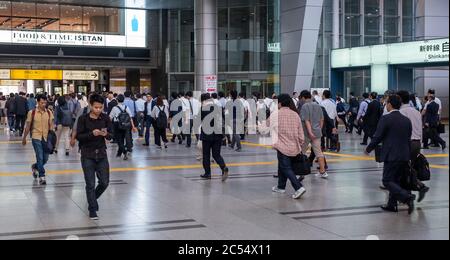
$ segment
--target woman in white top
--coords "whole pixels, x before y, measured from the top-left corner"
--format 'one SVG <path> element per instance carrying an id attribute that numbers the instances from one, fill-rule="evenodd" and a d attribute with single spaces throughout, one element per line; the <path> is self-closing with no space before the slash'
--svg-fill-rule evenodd
<path id="1" fill-rule="evenodd" d="M 161 144 L 161 138 L 164 143 L 165 150 L 169 147 L 167 145 L 168 143 L 166 131 L 168 126 L 169 110 L 169 108 L 164 101 L 166 99 L 162 96 L 159 96 L 157 99 L 156 105 L 153 109 L 151 115 L 154 120 L 155 139 L 155 143 L 159 149 L 162 149 Z"/>

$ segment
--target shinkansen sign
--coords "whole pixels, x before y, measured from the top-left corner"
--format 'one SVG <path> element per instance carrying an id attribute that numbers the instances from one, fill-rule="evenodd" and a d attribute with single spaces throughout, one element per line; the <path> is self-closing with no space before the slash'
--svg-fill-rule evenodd
<path id="1" fill-rule="evenodd" d="M 70 33 L 54 33 L 38 32 L 16 31 L 11 31 L 11 42 L 21 44 L 34 44 L 57 45 L 66 45 L 89 46 L 105 46 L 105 37 L 102 35 L 80 34 Z"/>

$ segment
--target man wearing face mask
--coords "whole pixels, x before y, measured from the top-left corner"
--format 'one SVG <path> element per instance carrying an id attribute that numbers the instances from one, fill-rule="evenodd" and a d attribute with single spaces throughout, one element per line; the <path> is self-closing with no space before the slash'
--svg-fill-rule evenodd
<path id="1" fill-rule="evenodd" d="M 378 127 L 370 145 L 366 148 L 366 154 L 369 154 L 376 149 L 377 146 L 382 143 L 382 147 L 381 158 L 384 163 L 383 180 L 383 184 L 389 192 L 389 200 L 387 205 L 382 207 L 383 210 L 390 212 L 398 212 L 398 202 L 405 203 L 408 207 L 408 213 L 412 214 L 415 208 L 414 203 L 416 196 L 412 194 L 410 190 L 404 189 L 401 185 L 401 180 L 407 173 L 406 171 L 409 167 L 408 162 L 410 161 L 411 151 L 412 124 L 410 120 L 401 114 L 400 109 L 402 105 L 402 99 L 397 95 L 392 95 L 388 98 L 386 106 L 388 113 L 380 119 Z"/>

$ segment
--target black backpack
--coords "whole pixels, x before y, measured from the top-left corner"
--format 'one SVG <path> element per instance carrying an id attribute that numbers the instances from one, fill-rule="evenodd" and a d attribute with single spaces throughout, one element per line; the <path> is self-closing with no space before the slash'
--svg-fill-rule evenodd
<path id="1" fill-rule="evenodd" d="M 162 110 L 157 106 L 160 111 L 158 118 L 156 120 L 156 124 L 157 128 L 162 129 L 166 129 L 168 124 L 168 118 L 164 110 L 165 110 L 165 106 L 164 105 Z"/>
<path id="2" fill-rule="evenodd" d="M 118 120 L 118 128 L 121 130 L 130 130 L 132 127 L 132 123 L 131 118 L 127 111 L 125 106 L 125 110 L 122 110 L 119 105 L 117 107 L 120 111 L 120 113 L 117 118 Z"/>
<path id="3" fill-rule="evenodd" d="M 73 125 L 72 113 L 68 108 L 66 109 L 62 108 L 64 107 L 59 107 L 60 114 L 60 122 L 63 127 L 72 127 Z"/>

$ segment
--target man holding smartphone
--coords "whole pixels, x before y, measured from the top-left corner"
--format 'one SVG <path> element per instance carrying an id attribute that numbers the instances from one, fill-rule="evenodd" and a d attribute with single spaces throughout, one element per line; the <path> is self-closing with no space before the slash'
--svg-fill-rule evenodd
<path id="1" fill-rule="evenodd" d="M 104 104 L 104 98 L 96 93 L 90 96 L 90 113 L 80 116 L 76 127 L 77 131 L 76 137 L 79 142 L 81 153 L 81 161 L 86 183 L 86 189 L 87 199 L 89 206 L 89 216 L 91 220 L 99 220 L 97 213 L 99 211 L 98 200 L 105 191 L 109 185 L 110 177 L 110 170 L 107 152 L 106 140 L 112 140 L 111 132 L 112 126 L 110 118 L 103 112 Z M 98 178 L 98 185 L 96 188 L 96 178 Z"/>

